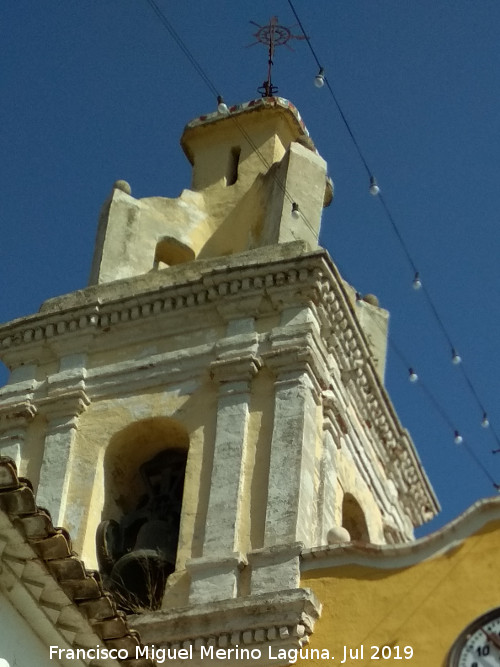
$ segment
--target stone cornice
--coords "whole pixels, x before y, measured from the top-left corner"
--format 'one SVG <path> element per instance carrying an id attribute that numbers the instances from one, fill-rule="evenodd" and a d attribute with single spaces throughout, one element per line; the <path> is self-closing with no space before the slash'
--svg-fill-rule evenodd
<path id="1" fill-rule="evenodd" d="M 38 412 L 46 417 L 50 421 L 55 420 L 62 422 L 68 427 L 74 427 L 80 414 L 84 412 L 90 404 L 90 400 L 85 391 L 80 388 L 75 390 L 66 392 L 65 394 L 58 394 L 39 399 L 36 403 Z M 58 424 L 56 428 L 61 428 L 64 424 Z"/>
<path id="2" fill-rule="evenodd" d="M 259 98 L 240 104 L 229 107 L 229 113 L 233 116 L 239 116 L 253 111 L 257 112 L 272 109 L 282 109 L 289 113 L 300 134 L 309 135 L 298 110 L 289 100 L 278 96 L 268 96 L 263 98 Z M 200 116 L 192 120 L 185 126 L 181 143 L 185 152 L 186 149 L 183 143 L 185 134 L 195 128 L 222 122 L 226 121 L 226 116 L 222 115 L 217 111 Z"/>
<path id="3" fill-rule="evenodd" d="M 215 360 L 210 365 L 210 375 L 213 380 L 220 383 L 243 382 L 248 383 L 258 372 L 262 366 L 262 361 L 253 354 L 249 353 L 241 356 Z"/>
<path id="4" fill-rule="evenodd" d="M 377 453 L 400 489 L 403 505 L 415 524 L 427 522 L 439 509 L 439 505 L 407 432 L 401 425 L 392 404 L 378 375 L 369 350 L 368 344 L 361 329 L 357 324 L 353 308 L 348 298 L 340 275 L 328 256 L 324 260 L 336 280 L 332 281 L 326 271 L 321 277 L 321 304 L 332 326 L 331 332 L 332 344 L 339 356 L 340 363 L 349 373 L 351 391 L 362 411 L 363 416 L 373 424 L 377 437 L 373 439 Z"/>
<path id="5" fill-rule="evenodd" d="M 35 417 L 37 410 L 29 400 L 23 400 L 16 402 L 8 402 L 0 406 L 0 430 L 2 431 L 18 427 L 24 425 Z"/>
<path id="6" fill-rule="evenodd" d="M 242 647 L 262 650 L 263 660 L 251 660 L 252 664 L 259 666 L 269 664 L 267 647 L 271 646 L 276 653 L 281 648 L 287 649 L 299 648 L 307 643 L 321 611 L 321 605 L 309 589 L 292 589 L 267 594 L 253 595 L 177 609 L 146 613 L 130 618 L 131 626 L 138 630 L 145 644 L 160 646 L 173 650 L 183 648 L 193 651 L 193 664 L 197 665 L 200 661 L 201 649 Z M 273 661 L 273 665 L 288 664 L 287 662 Z M 168 662 L 181 665 L 180 661 L 171 660 Z"/>
<path id="7" fill-rule="evenodd" d="M 111 326 L 127 325 L 166 313 L 170 317 L 178 313 L 184 316 L 190 309 L 213 305 L 217 306 L 231 296 L 238 300 L 261 293 L 274 286 L 282 287 L 288 284 L 295 286 L 308 285 L 317 264 L 315 254 L 295 257 L 292 263 L 304 265 L 300 271 L 290 268 L 290 262 L 285 259 L 261 263 L 257 259 L 261 253 L 243 253 L 247 256 L 252 254 L 254 261 L 241 266 L 212 268 L 205 274 L 201 271 L 188 282 L 180 284 L 170 284 L 119 298 L 113 298 L 113 293 L 104 289 L 101 294 L 93 287 L 81 293 L 95 298 L 91 303 L 85 302 L 80 306 L 72 306 L 55 311 L 41 312 L 0 326 L 0 358 L 7 358 L 17 351 L 23 350 L 26 357 L 34 349 L 40 349 L 43 344 L 58 337 L 74 336 L 77 348 L 82 333 L 88 334 L 89 328 L 104 332 Z M 63 303 L 72 303 L 69 299 L 62 298 Z M 104 299 L 103 294 L 109 294 L 112 298 Z M 207 262 L 199 262 L 204 267 Z"/>

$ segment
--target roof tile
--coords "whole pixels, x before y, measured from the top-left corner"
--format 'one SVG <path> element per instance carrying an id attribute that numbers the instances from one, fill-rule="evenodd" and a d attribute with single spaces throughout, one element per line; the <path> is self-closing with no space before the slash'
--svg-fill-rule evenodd
<path id="1" fill-rule="evenodd" d="M 154 667 L 154 662 L 144 658 L 135 659 L 136 647 L 141 646 L 140 638 L 137 632 L 128 627 L 126 616 L 118 610 L 112 594 L 104 590 L 98 573 L 86 569 L 83 562 L 72 552 L 70 536 L 65 529 L 53 527 L 49 512 L 36 506 L 32 485 L 28 480 L 18 477 L 14 461 L 8 457 L 0 456 L 0 509 L 9 516 L 10 523 L 24 539 L 20 544 L 29 545 L 38 555 L 40 560 L 19 561 L 20 574 L 36 565 L 47 569 L 73 604 L 87 619 L 95 632 L 108 647 L 127 651 L 129 657 L 125 660 L 118 660 L 125 667 Z M 60 613 L 54 610 L 55 621 Z"/>

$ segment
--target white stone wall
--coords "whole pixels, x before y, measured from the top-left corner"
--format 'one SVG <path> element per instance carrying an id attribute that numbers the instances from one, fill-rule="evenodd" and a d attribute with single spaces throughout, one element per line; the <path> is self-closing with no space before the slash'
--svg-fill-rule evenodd
<path id="1" fill-rule="evenodd" d="M 3 595 L 0 590 L 0 667 L 7 667 L 2 663 L 2 659 L 6 661 L 10 667 L 62 667 L 63 663 L 55 658 L 49 659 L 49 649 L 35 633 L 30 625 Z M 80 663 L 75 661 L 75 667 Z"/>

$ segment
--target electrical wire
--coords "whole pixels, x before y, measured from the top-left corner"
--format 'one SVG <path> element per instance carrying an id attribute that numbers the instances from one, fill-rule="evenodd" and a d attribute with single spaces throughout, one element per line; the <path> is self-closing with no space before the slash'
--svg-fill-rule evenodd
<path id="1" fill-rule="evenodd" d="M 146 0 L 162 24 L 169 33 L 177 45 L 187 58 L 193 67 L 212 93 L 217 98 L 220 94 L 205 71 L 189 50 L 168 19 L 154 0 Z"/>
<path id="2" fill-rule="evenodd" d="M 335 93 L 326 76 L 323 78 L 336 105 L 338 111 L 341 117 L 362 162 L 367 172 L 368 176 L 372 176 L 370 169 L 353 131 L 344 113 Z M 313 46 L 310 39 L 306 33 L 301 20 L 291 0 L 287 1 L 301 30 L 308 46 L 316 62 L 317 66 L 321 69 L 321 63 Z"/>

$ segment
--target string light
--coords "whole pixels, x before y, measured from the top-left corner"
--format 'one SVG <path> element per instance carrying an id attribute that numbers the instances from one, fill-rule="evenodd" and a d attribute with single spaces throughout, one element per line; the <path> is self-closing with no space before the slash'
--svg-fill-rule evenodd
<path id="1" fill-rule="evenodd" d="M 221 95 L 217 95 L 217 110 L 219 114 L 224 115 L 229 115 L 229 109 Z"/>
<path id="2" fill-rule="evenodd" d="M 294 202 L 292 204 L 292 217 L 295 219 L 299 219 L 300 217 L 300 209 L 298 203 Z"/>
<path id="3" fill-rule="evenodd" d="M 418 377 L 417 373 L 412 369 L 414 368 L 409 368 L 409 381 L 412 383 L 414 383 L 418 381 Z"/>
<path id="4" fill-rule="evenodd" d="M 320 67 L 318 74 L 316 75 L 314 79 L 314 83 L 315 87 L 319 88 L 323 87 L 325 83 L 324 68 Z"/>
<path id="5" fill-rule="evenodd" d="M 462 359 L 455 349 L 452 349 L 452 362 L 454 365 L 458 365 L 461 363 Z"/>
<path id="6" fill-rule="evenodd" d="M 462 444 L 465 452 L 471 457 L 487 479 L 497 490 L 498 486 L 490 473 L 488 468 L 484 465 L 473 450 L 466 443 L 460 433 L 453 424 L 445 410 L 432 393 L 423 383 L 419 383 L 426 396 L 437 412 L 443 420 L 450 428 L 454 434 L 454 440 L 457 445 Z M 401 362 L 408 366 L 407 361 L 402 353 L 395 343 L 390 333 L 387 338 L 389 345 Z M 491 451 L 493 453 L 500 453 L 500 449 Z M 412 368 L 409 368 L 410 375 L 414 372 Z M 377 324 L 381 332 L 382 330 L 379 324 Z"/>
<path id="7" fill-rule="evenodd" d="M 487 428 L 489 427 L 490 423 L 486 412 L 484 412 L 483 415 L 481 422 L 481 427 L 486 429 Z"/>
<path id="8" fill-rule="evenodd" d="M 372 196 L 376 196 L 380 193 L 380 189 L 374 176 L 370 176 L 370 180 L 369 191 Z"/>
<path id="9" fill-rule="evenodd" d="M 418 272 L 416 272 L 412 283 L 412 286 L 415 291 L 420 290 L 422 286 L 422 283 Z"/>

